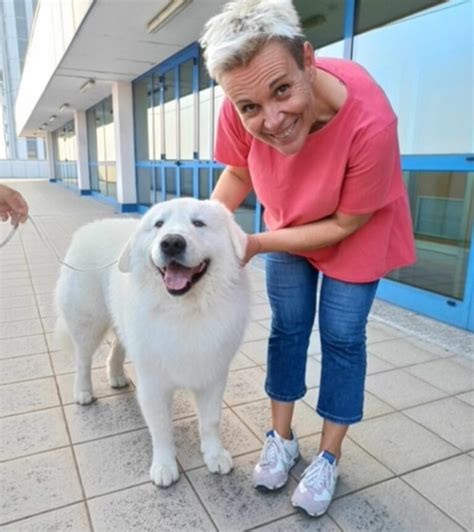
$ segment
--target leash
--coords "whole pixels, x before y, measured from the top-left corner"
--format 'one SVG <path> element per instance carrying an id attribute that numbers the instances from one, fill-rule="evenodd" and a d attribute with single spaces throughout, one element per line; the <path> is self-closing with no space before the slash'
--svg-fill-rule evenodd
<path id="1" fill-rule="evenodd" d="M 42 241 L 53 253 L 60 264 L 72 270 L 80 272 L 85 272 L 96 271 L 100 270 L 105 269 L 117 263 L 118 259 L 111 262 L 102 266 L 91 268 L 78 268 L 65 262 L 51 243 L 46 236 L 44 231 L 40 227 L 38 223 L 34 221 L 32 217 L 28 215 L 28 220 L 30 221 L 38 235 Z M 4 241 L 0 243 L 0 248 L 2 248 L 13 238 L 19 227 L 19 223 L 13 226 L 10 232 L 4 240 Z"/>

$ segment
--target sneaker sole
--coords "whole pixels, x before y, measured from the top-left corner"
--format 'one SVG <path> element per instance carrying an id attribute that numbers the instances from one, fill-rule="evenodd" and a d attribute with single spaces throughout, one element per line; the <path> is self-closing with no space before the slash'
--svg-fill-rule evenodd
<path id="1" fill-rule="evenodd" d="M 296 505 L 292 503 L 292 506 L 296 509 L 300 511 L 310 517 L 314 518 L 323 516 L 327 511 L 326 509 L 324 512 L 318 513 L 311 513 L 304 508 L 300 506 Z"/>
<path id="2" fill-rule="evenodd" d="M 282 490 L 288 482 L 288 476 L 286 480 L 283 484 L 275 487 L 269 487 L 265 485 L 253 485 L 254 488 L 258 491 L 262 493 L 265 493 L 278 492 Z M 298 461 L 300 457 L 299 453 L 295 458 L 292 465 L 291 466 L 288 471 L 288 474 L 294 466 L 295 466 Z"/>

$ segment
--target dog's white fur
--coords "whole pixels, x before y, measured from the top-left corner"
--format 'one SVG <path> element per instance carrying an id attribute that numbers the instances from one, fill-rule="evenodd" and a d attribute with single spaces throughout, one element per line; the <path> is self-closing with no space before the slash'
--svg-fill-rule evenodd
<path id="1" fill-rule="evenodd" d="M 161 203 L 150 209 L 141 221 L 133 219 L 107 219 L 89 224 L 76 231 L 66 257 L 66 262 L 80 268 L 99 267 L 120 256 L 118 266 L 95 271 L 78 272 L 63 267 L 56 289 L 56 303 L 58 311 L 57 336 L 73 347 L 76 359 L 75 402 L 85 405 L 93 401 L 91 374 L 92 357 L 107 331 L 112 328 L 116 336 L 107 361 L 108 378 L 112 387 L 127 386 L 123 364 L 127 353 L 136 368 L 138 400 L 152 436 L 153 448 L 153 461 L 150 472 L 152 481 L 159 486 L 167 487 L 179 478 L 172 432 L 171 403 L 174 390 L 180 388 L 192 390 L 196 399 L 200 420 L 201 449 L 206 465 L 211 472 L 228 473 L 232 468 L 232 459 L 222 444 L 219 433 L 222 400 L 230 363 L 242 340 L 248 313 L 248 287 L 246 273 L 241 264 L 245 252 L 246 236 L 225 207 L 216 201 L 185 198 Z M 181 262 L 187 266 L 195 266 L 206 259 L 210 261 L 206 272 L 185 295 L 171 295 L 167 290 L 159 269 L 165 265 L 166 259 L 160 246 L 164 235 L 181 235 L 187 243 Z M 162 227 L 155 227 L 156 222 L 163 222 Z"/>

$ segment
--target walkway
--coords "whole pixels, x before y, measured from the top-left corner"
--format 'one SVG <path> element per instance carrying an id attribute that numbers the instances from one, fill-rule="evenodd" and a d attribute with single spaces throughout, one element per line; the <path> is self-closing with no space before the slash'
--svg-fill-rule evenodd
<path id="1" fill-rule="evenodd" d="M 98 401 L 87 408 L 72 403 L 73 360 L 55 346 L 52 334 L 55 317 L 52 296 L 59 264 L 29 224 L 0 252 L 0 461 L 0 522 L 2 531 L 178 531 L 238 531 L 252 529 L 271 531 L 446 531 L 473 530 L 473 374 L 473 335 L 377 301 L 368 328 L 369 355 L 365 420 L 351 429 L 345 445 L 336 497 L 327 515 L 315 521 L 293 510 L 289 500 L 298 478 L 317 446 L 322 423 L 314 412 L 320 374 L 320 349 L 316 327 L 310 344 L 307 374 L 308 395 L 296 405 L 295 427 L 300 439 L 303 458 L 293 471 L 289 485 L 277 494 L 264 495 L 251 488 L 251 474 L 269 424 L 269 406 L 263 390 L 266 363 L 265 346 L 269 331 L 270 312 L 259 262 L 249 267 L 252 280 L 251 319 L 244 342 L 233 363 L 225 397 L 222 436 L 234 459 L 235 470 L 226 477 L 211 475 L 204 466 L 199 451 L 196 413 L 188 395 L 181 393 L 175 398 L 174 425 L 182 476 L 177 484 L 166 490 L 155 488 L 147 477 L 151 459 L 150 439 L 138 407 L 133 383 L 128 390 L 113 390 L 107 385 L 104 364 L 108 349 L 105 343 L 96 356 L 93 373 Z M 32 214 L 63 255 L 73 231 L 85 222 L 115 214 L 110 206 L 43 181 L 13 183 L 28 199 Z M 0 223 L 0 241 L 7 234 L 8 226 Z M 135 382 L 133 367 L 127 364 L 129 376 Z"/>

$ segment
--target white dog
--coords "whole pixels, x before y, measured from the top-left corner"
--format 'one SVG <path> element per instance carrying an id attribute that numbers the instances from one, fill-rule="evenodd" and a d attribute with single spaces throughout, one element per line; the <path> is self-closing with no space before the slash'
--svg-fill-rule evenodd
<path id="1" fill-rule="evenodd" d="M 248 314 L 249 294 L 246 273 L 241 264 L 245 252 L 246 236 L 227 209 L 217 201 L 183 198 L 161 203 L 150 209 L 140 221 L 133 219 L 108 219 L 91 223 L 76 231 L 66 257 L 66 262 L 78 268 L 88 269 L 103 266 L 119 256 L 118 265 L 95 271 L 78 272 L 63 267 L 56 289 L 56 302 L 58 311 L 57 334 L 63 345 L 71 344 L 76 358 L 75 401 L 84 405 L 93 402 L 91 375 L 92 356 L 110 328 L 117 335 L 107 361 L 108 378 L 112 388 L 128 385 L 123 365 L 126 354 L 132 359 L 136 370 L 139 403 L 152 436 L 153 448 L 153 461 L 150 472 L 152 481 L 163 488 L 176 481 L 179 476 L 172 433 L 171 403 L 174 390 L 180 388 L 190 389 L 195 394 L 200 420 L 201 451 L 210 472 L 228 473 L 232 468 L 232 458 L 222 444 L 219 433 L 222 400 L 230 363 L 242 340 Z"/>

